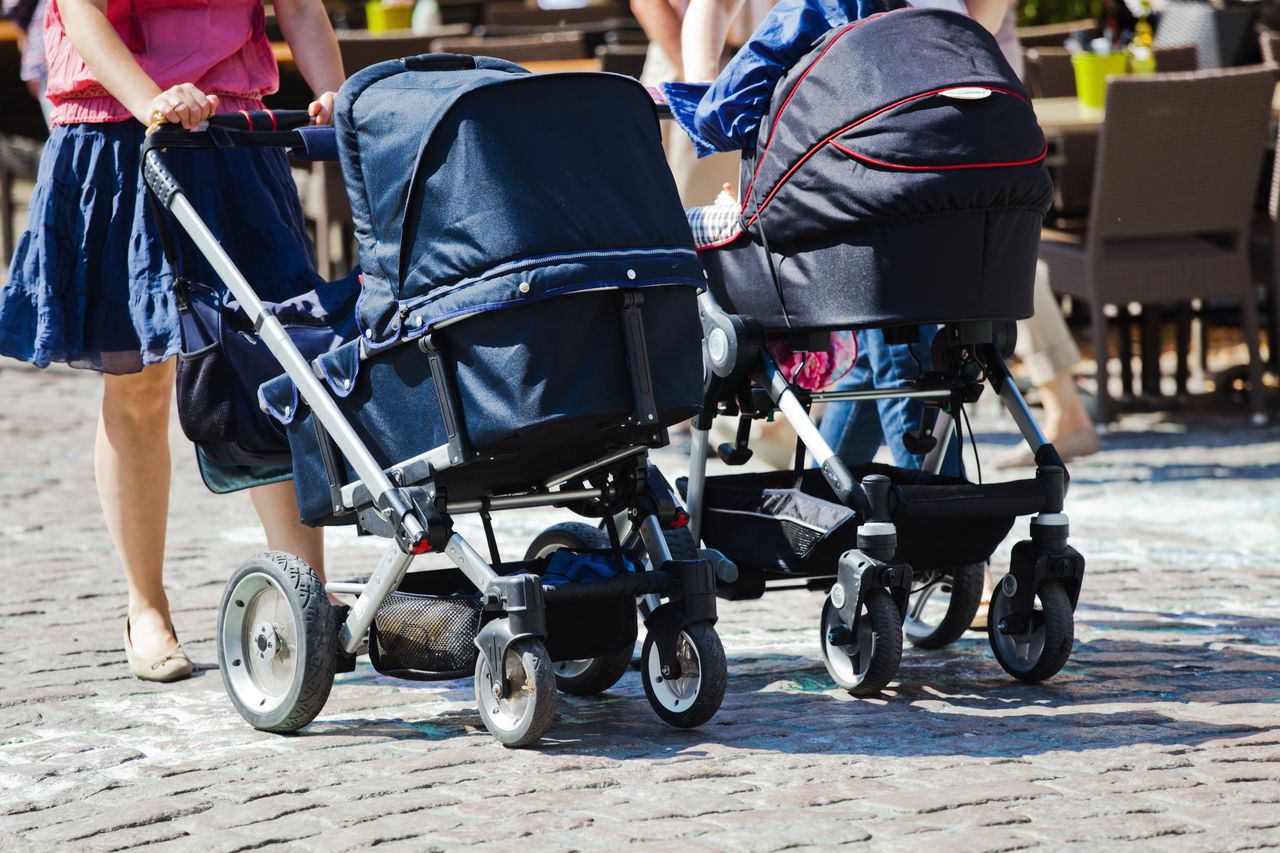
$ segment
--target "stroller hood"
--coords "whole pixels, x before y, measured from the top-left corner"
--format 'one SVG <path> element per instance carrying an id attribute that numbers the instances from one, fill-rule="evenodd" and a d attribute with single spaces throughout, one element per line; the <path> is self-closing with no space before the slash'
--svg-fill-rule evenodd
<path id="1" fill-rule="evenodd" d="M 530 74 L 518 66 L 496 59 L 434 54 L 380 63 L 355 74 L 339 92 L 335 121 L 340 158 L 350 200 L 365 278 L 357 312 L 367 345 L 377 346 L 425 333 L 447 320 L 580 290 L 703 283 L 673 179 L 663 157 L 656 112 L 646 91 L 633 79 L 607 74 Z"/>
<path id="2" fill-rule="evenodd" d="M 965 210 L 1047 210 L 1053 190 L 1043 161 L 1047 149 L 1026 92 L 988 32 L 970 18 L 946 11 L 910 8 L 865 18 L 832 30 L 779 82 L 753 155 L 744 159 L 744 225 L 755 232 L 762 221 L 769 241 L 801 242 L 891 222 Z"/>

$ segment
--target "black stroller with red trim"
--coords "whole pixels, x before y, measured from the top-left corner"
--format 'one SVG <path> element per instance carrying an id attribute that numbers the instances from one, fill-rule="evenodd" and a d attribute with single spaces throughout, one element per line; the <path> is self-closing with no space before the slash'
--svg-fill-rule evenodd
<path id="1" fill-rule="evenodd" d="M 679 484 L 688 494 L 692 536 L 737 563 L 738 580 L 720 587 L 722 598 L 754 598 L 775 587 L 829 590 L 819 629 L 822 653 L 833 680 L 856 695 L 873 695 L 891 681 L 900 663 L 903 622 L 916 645 L 934 647 L 954 641 L 970 625 L 982 593 L 982 567 L 1020 515 L 1032 515 L 1030 538 L 1014 546 L 1010 571 L 997 586 L 990 607 L 989 640 L 1002 667 L 1019 679 L 1038 682 L 1058 672 L 1070 654 L 1084 560 L 1067 542 L 1066 467 L 1037 427 L 1006 368 L 1018 319 L 1030 317 L 1040 227 L 1053 191 L 1043 161 L 1047 150 L 1026 93 L 989 34 L 969 18 L 941 11 L 908 9 L 863 19 L 829 32 L 778 82 L 755 149 L 743 154 L 743 204 L 733 228 L 702 243 L 699 253 L 711 288 L 700 299 L 707 381 L 704 411 L 695 421 L 690 477 Z M 784 339 L 794 353 L 824 351 L 832 330 L 879 329 L 918 342 L 920 325 L 943 324 L 932 343 L 932 369 L 897 387 L 820 393 L 800 388 L 770 355 L 769 339 Z M 834 454 L 808 415 L 814 402 L 912 397 L 924 400 L 923 422 L 906 436 L 909 451 L 927 456 L 921 471 L 872 464 L 849 468 Z M 990 385 L 1000 396 L 1034 451 L 1038 468 L 1033 479 L 981 485 L 937 473 L 964 411 Z M 751 422 L 780 412 L 800 436 L 795 470 L 706 477 L 710 427 L 716 415 L 740 418 L 736 440 L 716 450 L 727 465 L 747 462 Z M 803 468 L 806 449 L 818 468 Z"/>

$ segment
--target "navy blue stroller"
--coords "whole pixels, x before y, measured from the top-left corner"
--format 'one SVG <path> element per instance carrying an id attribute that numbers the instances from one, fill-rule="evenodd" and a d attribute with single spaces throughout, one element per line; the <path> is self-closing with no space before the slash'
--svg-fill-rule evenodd
<path id="1" fill-rule="evenodd" d="M 699 726 L 717 711 L 725 689 L 726 660 L 715 630 L 714 568 L 695 554 L 672 554 L 666 540 L 689 519 L 646 455 L 667 441 L 666 427 L 698 413 L 702 395 L 696 296 L 704 280 L 662 151 L 654 105 L 637 82 L 617 75 L 532 75 L 514 64 L 482 58 L 430 54 L 376 65 L 350 78 L 338 96 L 335 129 L 306 127 L 303 113 L 217 116 L 201 134 L 164 129 L 151 136 L 143 159 L 147 184 L 230 290 L 230 304 L 188 282 L 186 315 L 251 349 L 264 344 L 284 372 L 257 389 L 261 412 L 236 399 L 220 408 L 217 435 L 192 435 L 215 462 L 289 463 L 303 521 L 313 525 L 350 524 L 389 541 L 383 559 L 365 581 L 328 586 L 328 591 L 359 595 L 350 611 L 330 606 L 316 574 L 295 556 L 265 553 L 245 563 L 228 583 L 219 618 L 219 661 L 230 698 L 255 728 L 283 733 L 305 726 L 323 708 L 336 672 L 349 670 L 367 632 L 372 663 L 382 672 L 416 679 L 473 677 L 480 713 L 488 731 L 509 747 L 536 742 L 551 722 L 557 689 L 597 693 L 620 679 L 632 660 L 638 596 L 649 601 L 641 676 L 654 711 L 676 727 Z M 211 146 L 283 146 L 302 156 L 341 159 L 360 245 L 361 275 L 281 305 L 264 305 L 175 184 L 163 161 L 164 148 Z M 605 523 L 587 543 L 548 538 L 530 560 L 503 560 L 489 518 L 493 511 L 540 506 L 561 506 Z M 188 343 L 180 408 L 218 395 L 205 375 L 242 373 L 231 345 Z M 487 558 L 452 528 L 459 513 L 479 513 L 488 535 Z M 456 568 L 407 573 L 416 555 L 442 552 Z"/>

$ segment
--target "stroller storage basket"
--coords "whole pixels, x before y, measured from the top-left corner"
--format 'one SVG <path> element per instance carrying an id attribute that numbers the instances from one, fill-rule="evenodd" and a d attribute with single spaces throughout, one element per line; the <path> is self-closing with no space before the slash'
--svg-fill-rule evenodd
<path id="1" fill-rule="evenodd" d="M 376 613 L 370 636 L 369 649 L 371 662 L 379 672 L 402 678 L 429 680 L 468 677 L 474 672 L 478 651 L 474 641 L 482 622 L 482 608 L 479 596 L 458 594 L 446 596 L 409 592 L 402 589 L 389 594 Z"/>
<path id="2" fill-rule="evenodd" d="M 459 570 L 419 572 L 406 575 L 399 588 L 388 596 L 376 613 L 369 638 L 370 661 L 379 672 L 399 678 L 418 680 L 442 680 L 469 677 L 474 671 L 478 653 L 474 640 L 485 621 L 500 614 L 484 612 L 480 598 Z M 575 660 L 601 656 L 635 644 L 638 632 L 633 596 L 627 593 L 547 602 L 546 611 L 548 630 L 545 646 L 552 661 Z M 525 571 L 540 573 L 547 567 L 545 560 L 503 564 L 504 575 Z M 578 589 L 593 584 L 573 584 Z"/>
<path id="3" fill-rule="evenodd" d="M 777 471 L 707 478 L 701 533 L 708 546 L 720 550 L 740 567 L 773 575 L 821 576 L 834 574 L 840 555 L 857 546 L 858 513 L 839 503 L 819 470 L 805 470 L 797 484 L 794 472 Z M 961 479 L 871 463 L 850 469 L 857 480 L 871 473 L 887 475 L 893 483 L 891 507 L 898 534 L 898 555 L 918 570 L 949 568 L 984 561 L 997 548 L 1018 516 L 1038 512 L 1044 499 L 1040 484 L 1032 480 L 978 486 Z"/>

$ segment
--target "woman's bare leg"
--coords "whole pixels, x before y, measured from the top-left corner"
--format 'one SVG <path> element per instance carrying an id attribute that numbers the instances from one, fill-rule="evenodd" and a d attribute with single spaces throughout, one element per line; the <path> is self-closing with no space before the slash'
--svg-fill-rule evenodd
<path id="1" fill-rule="evenodd" d="M 251 489 L 253 502 L 267 537 L 269 550 L 288 553 L 300 557 L 314 569 L 323 583 L 325 579 L 324 564 L 323 529 L 304 526 L 299 519 L 299 512 L 292 481 L 285 481 Z"/>
<path id="2" fill-rule="evenodd" d="M 144 659 L 158 659 L 171 652 L 176 643 L 163 582 L 163 569 L 171 469 L 168 436 L 169 413 L 173 397 L 174 361 L 148 366 L 134 375 L 104 375 L 104 391 L 95 445 L 95 478 L 108 531 L 125 571 L 128 587 L 128 613 L 131 641 L 136 653 Z"/>

